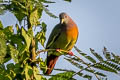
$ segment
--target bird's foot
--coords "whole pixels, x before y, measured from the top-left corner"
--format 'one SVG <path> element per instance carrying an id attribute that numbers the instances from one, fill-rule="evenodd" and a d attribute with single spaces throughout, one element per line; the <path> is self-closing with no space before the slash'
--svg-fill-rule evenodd
<path id="1" fill-rule="evenodd" d="M 74 56 L 74 53 L 72 51 L 68 51 L 68 53 L 67 54 L 71 56 Z M 61 52 L 61 49 L 59 48 L 55 50 L 58 52 Z"/>
<path id="2" fill-rule="evenodd" d="M 55 50 L 58 52 L 60 52 L 62 50 L 58 48 L 58 49 Z"/>
<path id="3" fill-rule="evenodd" d="M 71 51 L 70 51 L 67 53 L 71 56 L 74 56 L 74 53 Z"/>

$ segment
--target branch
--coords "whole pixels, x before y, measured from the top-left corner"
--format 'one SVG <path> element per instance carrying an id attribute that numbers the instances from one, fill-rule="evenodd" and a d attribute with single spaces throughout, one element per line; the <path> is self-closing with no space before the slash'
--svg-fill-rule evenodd
<path id="1" fill-rule="evenodd" d="M 65 71 L 74 72 L 76 71 L 64 69 L 53 69 L 59 71 Z"/>
<path id="2" fill-rule="evenodd" d="M 92 69 L 90 64 L 88 64 L 78 57 L 79 56 L 73 55 L 73 56 L 78 58 L 79 59 L 80 59 L 83 64 L 87 65 L 87 67 L 74 74 L 72 77 L 79 73 L 80 72 L 81 72 L 86 69 L 89 68 L 92 70 L 94 69 Z M 36 53 L 38 54 L 42 52 L 52 51 L 56 51 L 56 49 L 43 49 L 45 50 L 41 50 Z M 59 51 L 60 53 L 63 52 L 68 53 L 70 51 L 60 49 Z M 98 74 L 93 73 L 96 77 L 98 80 L 100 80 L 97 75 Z M 63 69 L 54 69 L 56 70 L 60 70 L 61 71 Z M 64 70 L 67 71 L 69 70 Z"/>
<path id="3" fill-rule="evenodd" d="M 81 57 L 79 57 L 75 55 L 74 56 L 74 57 L 78 57 L 77 58 L 81 60 L 81 62 L 86 65 L 87 65 L 87 67 L 82 69 L 76 73 L 75 74 L 74 73 L 72 77 L 86 69 L 89 68 L 92 70 L 94 69 L 90 68 L 93 66 L 89 64 L 88 64 L 81 59 L 79 58 Z M 100 80 L 100 78 L 98 78 L 98 75 L 94 73 L 93 73 L 96 77 L 98 80 Z"/>
<path id="4" fill-rule="evenodd" d="M 59 51 L 55 49 L 42 49 L 44 50 L 40 50 L 36 52 L 37 55 L 41 53 L 42 52 L 52 51 L 56 51 L 62 54 L 61 52 L 63 52 L 68 53 L 69 51 L 61 49 L 59 49 Z"/>
<path id="5" fill-rule="evenodd" d="M 32 39 L 32 45 L 31 43 L 32 49 L 32 60 L 35 60 L 36 59 L 35 46 L 35 41 L 36 40 Z"/>
<path id="6" fill-rule="evenodd" d="M 113 61 L 111 59 L 103 60 L 105 61 L 100 61 L 96 63 L 90 64 L 92 65 L 88 64 L 81 59 L 77 56 L 73 55 L 76 57 L 80 60 L 81 60 L 82 63 L 88 66 L 86 67 L 75 73 L 74 73 L 72 77 L 81 72 L 84 70 L 88 69 L 89 68 L 92 70 L 91 66 L 92 67 L 95 65 L 100 64 L 104 62 Z M 96 77 L 98 80 L 100 80 L 97 75 L 97 74 L 93 72 L 93 73 Z"/>

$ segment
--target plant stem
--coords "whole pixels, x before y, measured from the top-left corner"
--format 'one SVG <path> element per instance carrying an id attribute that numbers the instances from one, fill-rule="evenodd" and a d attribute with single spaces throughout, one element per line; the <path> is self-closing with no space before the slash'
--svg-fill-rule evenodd
<path id="1" fill-rule="evenodd" d="M 35 45 L 35 41 L 34 36 L 31 41 L 30 49 L 31 59 L 33 61 L 37 60 L 36 59 L 36 54 Z M 30 11 L 30 7 L 29 6 L 28 11 L 27 22 L 28 26 L 28 30 L 31 29 L 33 33 L 32 35 L 33 37 L 34 33 L 32 29 L 32 26 L 30 22 L 30 13 L 31 15 Z M 34 80 L 34 72 L 31 76 L 31 80 Z M 33 69 L 34 71 L 34 63 L 32 63 L 31 66 Z"/>
<path id="2" fill-rule="evenodd" d="M 35 41 L 32 37 L 32 44 L 31 42 L 32 50 L 32 60 L 35 60 L 36 59 L 35 46 Z"/>

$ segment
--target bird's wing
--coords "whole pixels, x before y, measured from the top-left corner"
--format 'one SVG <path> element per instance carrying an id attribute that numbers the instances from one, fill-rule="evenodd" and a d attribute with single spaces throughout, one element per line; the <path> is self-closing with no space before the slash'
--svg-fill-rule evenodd
<path id="1" fill-rule="evenodd" d="M 52 33 L 51 33 L 47 43 L 46 48 L 47 49 L 51 48 L 51 47 L 58 38 L 60 36 L 61 32 L 60 24 L 56 25 L 52 31 Z M 52 54 L 50 55 L 51 52 L 49 51 L 48 53 L 50 54 L 47 54 L 47 67 L 50 69 L 46 69 L 48 70 L 44 73 L 46 74 L 50 74 L 52 71 L 54 67 L 59 56 L 53 55 Z M 53 53 L 53 52 L 52 51 L 52 53 Z M 55 51 L 55 53 L 56 53 L 56 52 Z"/>
<path id="2" fill-rule="evenodd" d="M 52 31 L 52 33 L 51 33 L 47 43 L 46 45 L 46 49 L 49 49 L 52 44 L 57 40 L 61 33 L 61 31 L 60 24 L 56 25 Z"/>

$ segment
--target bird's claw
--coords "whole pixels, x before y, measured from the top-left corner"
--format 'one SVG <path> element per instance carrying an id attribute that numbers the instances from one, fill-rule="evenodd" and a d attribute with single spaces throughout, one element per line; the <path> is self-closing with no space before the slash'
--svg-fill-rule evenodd
<path id="1" fill-rule="evenodd" d="M 74 53 L 71 51 L 70 51 L 67 53 L 71 56 L 74 56 Z"/>
<path id="2" fill-rule="evenodd" d="M 61 49 L 57 48 L 59 49 L 56 49 L 57 52 L 60 52 Z"/>
<path id="3" fill-rule="evenodd" d="M 67 54 L 71 56 L 74 56 L 74 53 L 71 51 L 70 50 Z M 62 50 L 58 48 L 58 49 L 55 50 L 58 52 L 60 52 Z"/>

